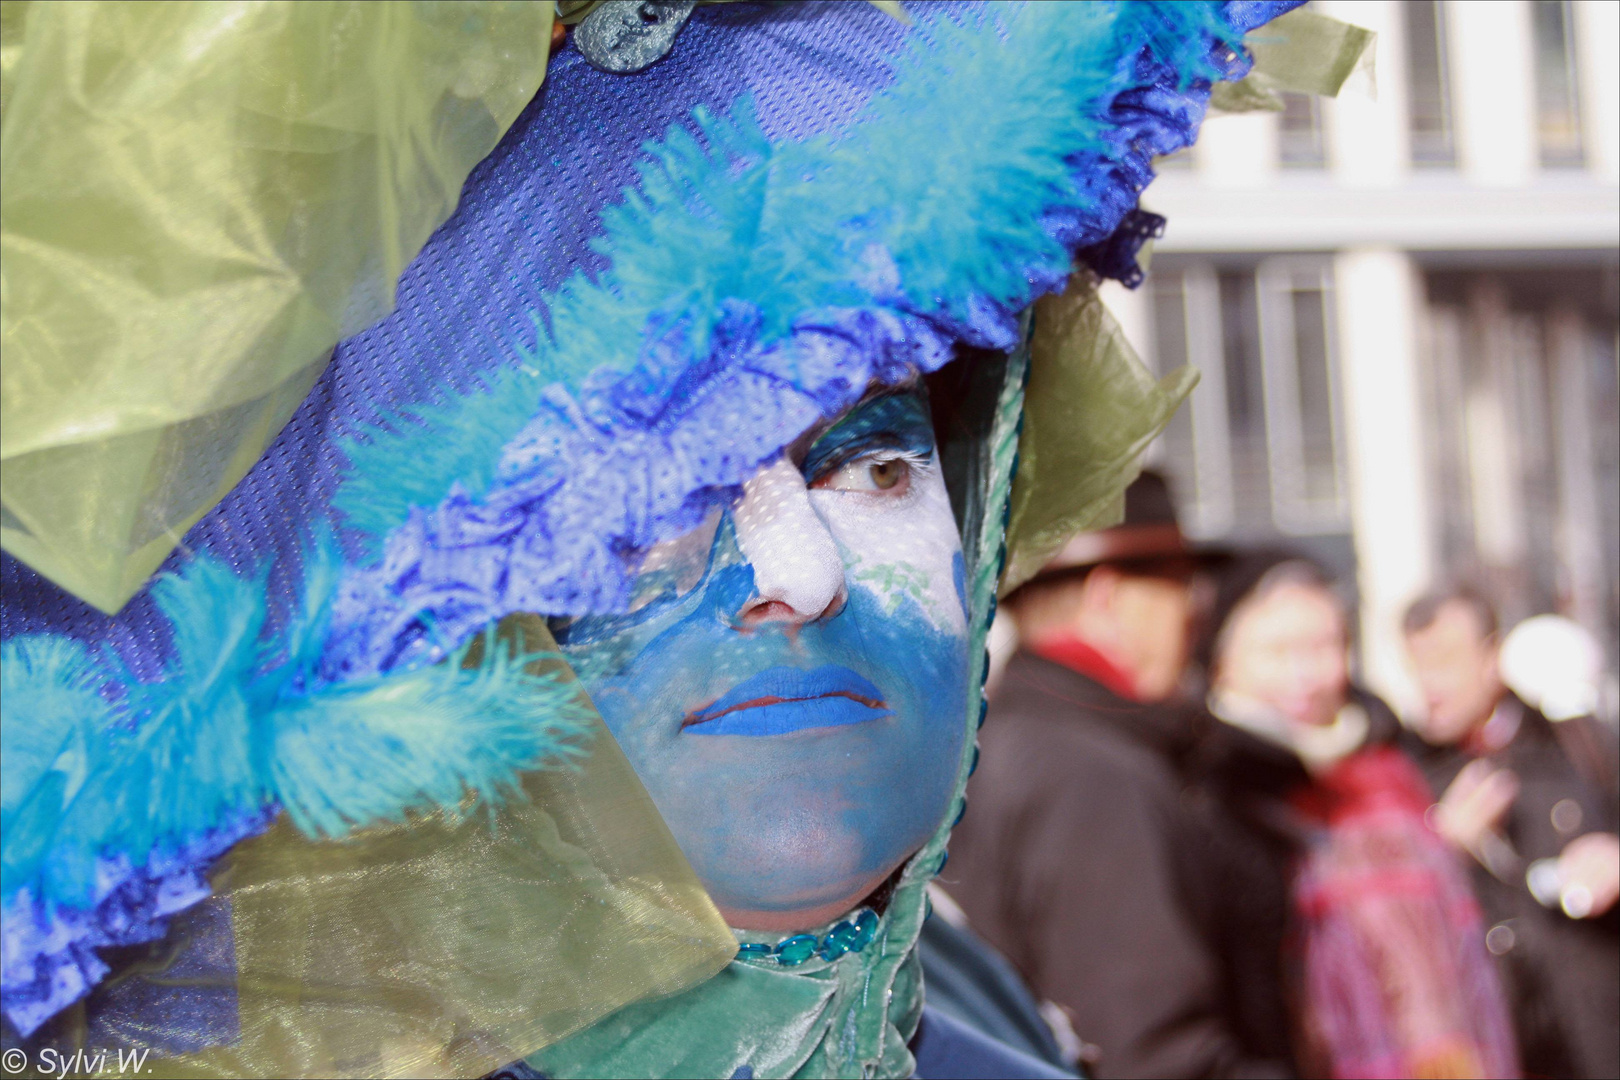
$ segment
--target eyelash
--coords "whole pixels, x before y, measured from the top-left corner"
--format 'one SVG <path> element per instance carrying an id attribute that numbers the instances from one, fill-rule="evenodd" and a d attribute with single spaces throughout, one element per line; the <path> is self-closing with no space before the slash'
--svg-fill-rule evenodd
<path id="1" fill-rule="evenodd" d="M 910 492 L 911 483 L 918 471 L 928 468 L 932 462 L 932 454 L 893 448 L 878 448 L 858 454 L 823 472 L 809 486 L 813 489 L 853 492 L 890 498 L 903 497 Z M 831 488 L 830 482 L 851 468 L 870 468 L 897 463 L 904 463 L 906 471 L 890 488 L 868 487 Z M 894 492 L 903 485 L 903 490 Z"/>

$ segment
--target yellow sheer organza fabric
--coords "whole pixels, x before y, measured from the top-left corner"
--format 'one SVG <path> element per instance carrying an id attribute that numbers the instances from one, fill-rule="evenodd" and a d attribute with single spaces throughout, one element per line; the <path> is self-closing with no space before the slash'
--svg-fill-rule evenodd
<path id="1" fill-rule="evenodd" d="M 1197 372 L 1186 366 L 1157 381 L 1138 358 L 1097 293 L 1095 276 L 1080 270 L 1062 294 L 1043 298 L 1034 305 L 1028 380 L 1007 529 L 1007 560 L 999 591 L 1005 596 L 1034 575 L 1076 532 L 1117 523 L 1123 513 L 1123 491 L 1139 472 L 1139 457 L 1197 383 Z"/>
<path id="2" fill-rule="evenodd" d="M 712 977 L 735 957 L 737 945 L 612 736 L 599 719 L 582 766 L 530 773 L 522 794 L 495 813 L 420 816 L 404 824 L 370 828 L 342 842 L 312 842 L 281 819 L 268 833 L 235 847 L 213 876 L 215 925 L 229 927 L 225 949 L 173 933 L 167 949 L 193 948 L 235 958 L 217 969 L 218 992 L 239 1021 L 239 1035 L 225 1045 L 182 1056 L 161 1056 L 198 1027 L 195 1011 L 145 1004 L 116 1028 L 124 1047 L 154 1047 L 147 1075 L 187 1077 L 477 1077 L 523 1057 L 633 1002 L 675 993 Z M 531 651 L 554 646 L 541 618 L 515 615 L 501 623 L 501 636 Z M 171 959 L 135 975 L 157 989 L 199 981 Z"/>
<path id="3" fill-rule="evenodd" d="M 1368 29 L 1343 22 L 1306 8 L 1298 8 L 1279 17 L 1245 38 L 1255 64 L 1250 74 L 1238 82 L 1217 82 L 1211 89 L 1210 105 L 1212 112 L 1237 113 L 1260 110 L 1279 111 L 1285 106 L 1278 92 L 1286 91 L 1336 97 L 1354 74 L 1364 76 L 1369 91 L 1377 87 L 1374 66 L 1376 34 Z"/>
<path id="4" fill-rule="evenodd" d="M 307 393 L 337 342 L 387 313 L 403 268 L 456 205 L 462 183 L 536 93 L 545 72 L 554 4 L 531 2 L 370 3 L 365 0 L 174 2 L 107 0 L 53 3 L 0 0 L 0 507 L 0 545 L 58 584 L 106 611 L 116 610 L 143 584 L 185 532 L 246 473 Z"/>

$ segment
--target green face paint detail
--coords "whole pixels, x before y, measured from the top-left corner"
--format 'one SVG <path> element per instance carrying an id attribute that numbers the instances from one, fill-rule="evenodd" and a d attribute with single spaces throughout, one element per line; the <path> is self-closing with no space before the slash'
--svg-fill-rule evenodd
<path id="1" fill-rule="evenodd" d="M 941 613 L 937 611 L 937 605 L 930 594 L 931 576 L 925 569 L 910 564 L 894 562 L 865 565 L 857 555 L 852 562 L 846 562 L 849 580 L 866 586 L 876 594 L 888 614 L 894 614 L 908 597 L 926 611 L 935 621 L 939 621 Z"/>

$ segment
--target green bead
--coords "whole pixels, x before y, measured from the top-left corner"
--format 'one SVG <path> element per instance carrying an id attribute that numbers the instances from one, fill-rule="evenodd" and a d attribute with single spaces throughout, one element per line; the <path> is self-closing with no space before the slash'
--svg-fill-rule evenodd
<path id="1" fill-rule="evenodd" d="M 850 951 L 860 951 L 870 944 L 875 937 L 878 929 L 879 921 L 875 912 L 867 909 L 861 912 L 856 921 L 855 934 L 850 944 Z"/>
<path id="2" fill-rule="evenodd" d="M 809 935 L 799 934 L 776 945 L 775 953 L 778 963 L 784 966 L 796 966 L 805 962 L 815 954 L 818 944 L 817 938 Z"/>
<path id="3" fill-rule="evenodd" d="M 825 960 L 832 961 L 852 950 L 852 944 L 857 934 L 856 926 L 847 921 L 842 921 L 830 930 L 819 951 L 819 955 Z"/>

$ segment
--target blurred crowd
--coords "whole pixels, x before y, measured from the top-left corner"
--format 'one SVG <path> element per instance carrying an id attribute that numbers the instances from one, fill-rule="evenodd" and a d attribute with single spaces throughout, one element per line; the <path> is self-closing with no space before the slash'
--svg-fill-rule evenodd
<path id="1" fill-rule="evenodd" d="M 1183 537 L 1164 479 L 1148 472 L 1129 490 L 1124 524 L 1080 536 L 1006 601 L 992 648 L 996 671 L 979 763 L 923 944 L 931 1000 L 1052 1062 L 1095 1077 L 1476 1076 L 1620 1077 L 1620 800 L 1616 784 L 1620 742 L 1581 680 L 1581 667 L 1601 664 L 1575 625 L 1543 617 L 1504 634 L 1488 595 L 1459 583 L 1413 601 L 1403 623 L 1407 657 L 1426 700 L 1423 715 L 1407 724 L 1353 678 L 1353 615 L 1344 585 L 1302 551 L 1201 548 Z M 967 935 L 987 940 L 1001 955 L 968 959 Z"/>

